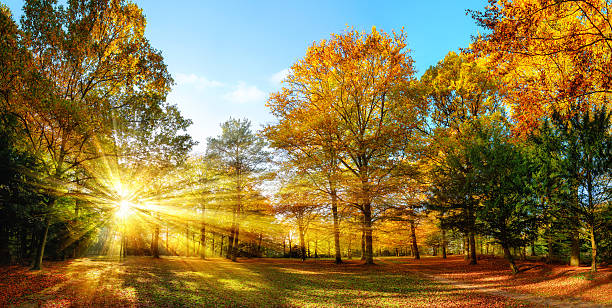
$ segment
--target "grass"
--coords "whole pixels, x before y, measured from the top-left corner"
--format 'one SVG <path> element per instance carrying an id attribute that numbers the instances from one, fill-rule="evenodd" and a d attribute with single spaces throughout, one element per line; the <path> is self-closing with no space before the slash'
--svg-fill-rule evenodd
<path id="1" fill-rule="evenodd" d="M 520 303 L 496 296 L 458 289 L 431 281 L 405 268 L 401 263 L 381 262 L 377 265 L 365 266 L 353 261 L 338 266 L 329 261 L 302 261 L 281 259 L 246 259 L 236 263 L 221 259 L 200 260 L 195 258 L 172 257 L 157 259 L 146 257 L 131 257 L 122 261 L 105 258 L 85 258 L 72 261 L 49 263 L 43 272 L 26 272 L 14 267 L 4 273 L 13 273 L 13 283 L 21 277 L 26 280 L 36 277 L 40 280 L 52 280 L 41 288 L 28 289 L 0 302 L 0 307 L 9 304 L 29 306 L 56 307 L 84 306 L 185 307 L 217 306 L 224 307 L 284 307 L 369 306 L 402 307 L 463 307 L 472 306 L 491 307 L 520 306 Z M 0 285 L 0 294 L 7 291 L 6 285 Z"/>

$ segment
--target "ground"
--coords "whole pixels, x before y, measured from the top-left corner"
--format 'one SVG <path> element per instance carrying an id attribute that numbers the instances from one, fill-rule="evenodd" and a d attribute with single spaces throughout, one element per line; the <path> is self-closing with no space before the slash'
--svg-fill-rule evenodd
<path id="1" fill-rule="evenodd" d="M 437 258 L 410 259 L 406 258 L 392 258 L 376 259 L 377 265 L 365 266 L 354 260 L 338 266 L 327 260 L 309 260 L 305 262 L 283 259 L 243 259 L 236 263 L 222 259 L 201 260 L 196 258 L 170 257 L 155 259 L 148 257 L 130 257 L 122 261 L 113 258 L 95 257 L 62 262 L 48 262 L 44 270 L 36 272 L 17 266 L 0 268 L 0 306 L 53 307 L 87 306 L 91 307 L 110 306 L 142 307 L 245 306 L 317 306 L 467 307 L 489 307 L 556 306 L 598 303 L 602 305 L 612 305 L 612 271 L 606 268 L 594 276 L 588 276 L 586 268 L 573 268 L 532 263 L 521 264 L 526 271 L 513 277 L 503 266 L 503 260 L 494 259 L 480 260 L 480 264 L 472 267 L 466 265 L 462 258 L 454 257 L 444 260 Z M 546 297 L 549 302 L 537 302 L 529 299 Z M 502 293 L 489 292 L 492 287 Z M 527 294 L 526 297 L 514 296 L 519 293 Z"/>

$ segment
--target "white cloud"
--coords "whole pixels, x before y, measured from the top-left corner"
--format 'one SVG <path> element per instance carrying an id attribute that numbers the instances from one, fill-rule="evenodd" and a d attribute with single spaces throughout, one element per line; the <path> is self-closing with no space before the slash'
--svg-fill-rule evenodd
<path id="1" fill-rule="evenodd" d="M 274 84 L 275 85 L 280 85 L 282 80 L 283 81 L 286 78 L 289 73 L 289 69 L 287 68 L 288 69 L 284 69 L 272 75 L 269 79 L 270 83 Z"/>
<path id="2" fill-rule="evenodd" d="M 178 85 L 184 85 L 189 84 L 194 86 L 195 88 L 200 89 L 212 88 L 224 86 L 224 84 L 218 81 L 213 80 L 209 80 L 208 78 L 194 74 L 185 74 L 179 73 L 175 75 L 175 80 Z"/>
<path id="3" fill-rule="evenodd" d="M 245 103 L 256 102 L 261 101 L 266 99 L 266 93 L 262 91 L 254 85 L 248 85 L 243 82 L 239 82 L 233 91 L 226 93 L 223 97 L 227 100 L 231 102 L 238 103 Z"/>

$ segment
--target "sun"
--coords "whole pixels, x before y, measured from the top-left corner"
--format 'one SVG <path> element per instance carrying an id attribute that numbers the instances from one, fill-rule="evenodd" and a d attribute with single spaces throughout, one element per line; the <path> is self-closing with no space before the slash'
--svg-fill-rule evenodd
<path id="1" fill-rule="evenodd" d="M 118 218 L 125 218 L 132 214 L 132 212 L 133 204 L 128 200 L 121 199 L 117 204 L 117 209 L 114 215 Z"/>

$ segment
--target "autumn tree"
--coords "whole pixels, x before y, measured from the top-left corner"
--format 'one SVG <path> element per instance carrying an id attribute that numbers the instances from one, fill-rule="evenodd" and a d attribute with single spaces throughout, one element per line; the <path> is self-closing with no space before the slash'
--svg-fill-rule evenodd
<path id="1" fill-rule="evenodd" d="M 333 150 L 329 152 L 341 167 L 353 176 L 349 183 L 353 187 L 355 203 L 362 213 L 365 232 L 366 264 L 373 264 L 372 228 L 373 200 L 385 192 L 385 180 L 397 164 L 421 119 L 420 106 L 410 99 L 407 93 L 413 79 L 414 69 L 407 49 L 404 32 L 388 34 L 373 28 L 370 34 L 363 33 L 350 29 L 342 34 L 333 34 L 331 39 L 313 43 L 304 57 L 293 65 L 281 91 L 271 95 L 268 104 L 273 112 L 279 119 L 300 127 L 313 127 L 305 122 L 316 118 L 325 119 L 322 124 L 331 126 Z M 288 138 L 301 138 L 290 132 Z"/>
<path id="2" fill-rule="evenodd" d="M 20 146 L 25 147 L 38 158 L 44 172 L 42 177 L 51 185 L 46 185 L 50 194 L 42 220 L 43 229 L 39 238 L 37 256 L 33 268 L 40 268 L 53 211 L 58 198 L 68 194 L 67 185 L 82 178 L 82 164 L 113 153 L 113 129 L 121 116 L 137 110 L 152 109 L 162 106 L 172 81 L 163 62 L 160 52 L 151 47 L 144 35 L 145 19 L 141 11 L 136 5 L 119 1 L 70 1 L 65 7 L 54 2 L 26 1 L 20 27 L 16 34 L 28 60 L 19 62 L 23 72 L 29 72 L 37 81 L 27 91 L 27 96 L 6 96 L 8 111 L 17 116 L 24 128 L 27 138 L 22 138 Z M 178 141 L 185 148 L 191 147 L 190 138 L 180 137 Z M 173 127 L 184 128 L 184 122 L 177 121 Z M 167 115 L 173 112 L 169 108 L 161 107 Z M 150 132 L 160 125 L 153 123 L 154 127 L 148 126 Z M 78 202 L 74 204 L 76 216 L 79 206 Z M 146 122 L 147 116 L 140 119 Z"/>
<path id="3" fill-rule="evenodd" d="M 257 187 L 261 182 L 264 171 L 263 167 L 269 160 L 269 153 L 265 150 L 266 142 L 252 132 L 250 121 L 244 120 L 231 119 L 221 124 L 222 133 L 214 138 L 209 138 L 207 142 L 207 156 L 212 162 L 220 174 L 224 176 L 223 187 L 232 217 L 232 224 L 229 235 L 229 243 L 227 257 L 235 261 L 238 254 L 239 235 L 241 222 L 247 204 L 257 191 Z"/>
<path id="4" fill-rule="evenodd" d="M 487 34 L 477 38 L 473 46 L 478 53 L 487 59 L 489 64 L 502 79 L 502 85 L 507 91 L 503 102 L 512 109 L 513 117 L 517 124 L 516 131 L 528 132 L 538 127 L 540 119 L 549 118 L 556 111 L 569 115 L 579 110 L 585 110 L 589 106 L 600 106 L 608 104 L 612 88 L 612 63 L 609 56 L 612 52 L 612 46 L 609 40 L 612 30 L 608 14 L 611 4 L 607 1 L 577 0 L 545 0 L 506 0 L 502 1 L 491 1 L 484 11 L 472 11 L 472 15 L 480 26 L 488 30 Z"/>
<path id="5" fill-rule="evenodd" d="M 317 212 L 322 206 L 321 201 L 326 197 L 319 191 L 311 187 L 310 181 L 296 174 L 289 174 L 287 180 L 283 181 L 283 185 L 278 193 L 278 202 L 275 207 L 275 212 L 285 216 L 288 219 L 294 221 L 298 232 L 300 243 L 300 256 L 302 260 L 306 260 L 307 254 L 305 236 L 312 222 L 318 217 Z"/>

